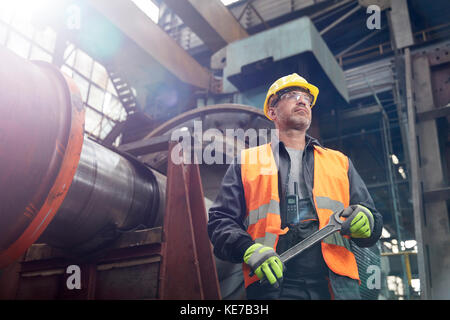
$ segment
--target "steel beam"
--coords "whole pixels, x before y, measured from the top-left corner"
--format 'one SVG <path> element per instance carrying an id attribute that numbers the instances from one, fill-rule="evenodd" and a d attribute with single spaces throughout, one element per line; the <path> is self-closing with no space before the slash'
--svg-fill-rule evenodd
<path id="1" fill-rule="evenodd" d="M 248 37 L 248 33 L 246 31 L 224 5 L 218 0 L 165 0 L 165 2 L 183 21 L 213 52 L 217 51 L 233 41 L 239 40 Z"/>
<path id="2" fill-rule="evenodd" d="M 417 121 L 425 121 L 435 119 L 441 117 L 446 117 L 450 116 L 450 104 L 447 105 L 439 108 L 437 108 L 427 111 L 422 112 L 417 114 L 416 119 L 417 117 Z"/>
<path id="3" fill-rule="evenodd" d="M 428 299 L 430 294 L 429 271 L 426 257 L 427 257 L 425 240 L 426 230 L 424 230 L 424 223 L 425 217 L 423 211 L 421 177 L 421 173 L 419 165 L 419 153 L 417 141 L 417 135 L 415 122 L 416 116 L 414 108 L 413 92 L 414 88 L 412 78 L 412 66 L 410 49 L 405 47 L 405 77 L 406 95 L 408 126 L 408 146 L 410 161 L 410 179 L 411 193 L 413 205 L 414 221 L 415 233 L 418 249 L 418 253 L 417 257 L 420 282 L 421 298 Z"/>
<path id="4" fill-rule="evenodd" d="M 394 35 L 394 39 L 395 45 L 397 49 L 401 49 L 410 46 L 414 44 L 414 38 L 412 32 L 409 14 L 407 2 L 406 0 L 395 0 L 391 2 L 391 11 L 387 11 L 390 18 L 392 31 Z"/>
<path id="5" fill-rule="evenodd" d="M 362 6 L 358 5 L 349 11 L 338 19 L 322 30 L 320 31 L 320 35 L 322 36 L 327 32 L 343 21 L 356 12 L 362 8 L 360 7 Z"/>
<path id="6" fill-rule="evenodd" d="M 344 0 L 339 2 L 338 2 L 333 5 L 328 6 L 321 10 L 310 15 L 309 16 L 310 19 L 313 20 L 328 12 L 337 9 L 335 10 L 340 10 L 342 6 L 347 4 L 353 1 L 354 0 Z"/>
<path id="7" fill-rule="evenodd" d="M 421 226 L 425 252 L 429 278 L 426 284 L 429 291 L 428 299 L 450 299 L 450 294 L 448 288 L 450 285 L 450 278 L 448 275 L 450 268 L 450 248 L 447 244 L 450 242 L 448 209 L 445 200 L 437 200 L 432 202 L 426 201 L 423 205 L 423 220 Z M 440 151 L 436 120 L 426 120 L 417 123 L 416 128 L 419 143 L 420 167 L 422 179 L 423 191 L 435 190 L 442 189 L 445 185 L 443 167 Z M 412 58 L 415 99 L 416 112 L 421 113 L 433 110 L 434 106 L 433 95 L 433 89 L 431 83 L 431 72 L 429 60 L 426 55 L 418 55 Z M 429 192 L 427 198 L 431 197 Z"/>
<path id="8" fill-rule="evenodd" d="M 352 120 L 355 118 L 357 118 L 365 116 L 369 116 L 374 117 L 378 115 L 381 115 L 382 110 L 380 106 L 379 105 L 375 105 L 373 106 L 362 108 L 357 108 L 343 111 L 341 114 L 341 119 L 344 120 Z"/>
<path id="9" fill-rule="evenodd" d="M 89 4 L 107 18 L 148 54 L 180 80 L 184 82 L 200 88 L 209 89 L 210 85 L 211 74 L 204 68 L 182 48 L 166 33 L 140 10 L 139 8 L 130 1 L 114 0 L 89 0 Z"/>
<path id="10" fill-rule="evenodd" d="M 433 190 L 429 190 L 424 192 L 424 202 L 445 201 L 449 199 L 450 199 L 450 187 L 447 186 L 445 187 Z"/>
<path id="11" fill-rule="evenodd" d="M 370 33 L 354 43 L 339 53 L 335 56 L 338 59 L 348 52 L 357 47 L 361 44 L 365 42 L 376 35 L 378 35 L 381 31 L 385 29 L 385 27 L 381 28 L 381 29 L 371 32 Z"/>
<path id="12" fill-rule="evenodd" d="M 118 149 L 123 152 L 125 152 L 135 155 L 133 156 L 145 155 L 151 153 L 163 151 L 168 149 L 171 138 L 170 133 L 165 135 L 159 136 L 151 138 L 133 142 L 121 145 Z"/>

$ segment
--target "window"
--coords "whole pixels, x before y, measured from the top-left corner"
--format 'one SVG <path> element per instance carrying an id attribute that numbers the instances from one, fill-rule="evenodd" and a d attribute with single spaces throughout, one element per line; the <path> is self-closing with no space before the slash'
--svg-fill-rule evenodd
<path id="1" fill-rule="evenodd" d="M 45 61 L 51 63 L 52 61 L 52 56 L 48 53 L 37 46 L 33 46 L 31 50 L 30 56 L 29 59 L 32 60 L 38 60 Z"/>
<path id="2" fill-rule="evenodd" d="M 65 63 L 61 68 L 62 71 L 71 76 L 79 87 L 86 109 L 86 117 L 85 130 L 88 136 L 99 139 L 104 139 L 118 121 L 122 121 L 126 119 L 126 112 L 117 96 L 116 91 L 110 79 L 107 71 L 103 65 L 91 57 L 86 53 L 72 44 L 68 44 L 64 54 Z"/>
<path id="3" fill-rule="evenodd" d="M 240 0 L 221 0 L 222 3 L 226 6 L 228 5 L 236 2 Z"/>
<path id="4" fill-rule="evenodd" d="M 64 62 L 60 69 L 64 74 L 72 78 L 79 88 L 86 110 L 85 130 L 88 135 L 97 138 L 103 138 L 110 132 L 117 122 L 125 120 L 127 115 L 118 97 L 115 89 L 104 66 L 73 44 L 69 43 L 64 53 Z M 48 26 L 35 24 L 33 15 L 43 10 L 43 3 L 34 0 L 18 1 L 0 1 L 0 44 L 6 47 L 18 55 L 26 59 L 52 62 L 58 35 L 56 31 Z M 157 8 L 151 1 L 144 1 Z"/>
<path id="5" fill-rule="evenodd" d="M 26 59 L 43 60 L 43 61 L 52 62 L 52 57 L 55 47 L 57 33 L 52 28 L 43 26 L 37 28 L 32 22 L 32 10 L 26 10 L 18 3 L 11 1 L 0 1 L 0 44 L 5 46 L 18 55 Z"/>
<path id="6" fill-rule="evenodd" d="M 16 32 L 12 31 L 14 32 L 11 32 L 6 44 L 7 48 L 14 52 L 18 55 L 26 59 L 28 59 L 31 45 L 30 41 L 29 41 L 25 38 Z"/>
<path id="7" fill-rule="evenodd" d="M 158 23 L 159 15 L 159 10 L 158 6 L 153 3 L 152 1 L 148 0 L 132 0 L 134 4 L 150 18 L 153 22 Z"/>
<path id="8" fill-rule="evenodd" d="M 102 115 L 100 113 L 96 112 L 91 108 L 87 106 L 86 110 L 85 119 L 85 131 L 90 134 L 98 137 L 100 132 L 100 127 L 102 119 Z"/>
<path id="9" fill-rule="evenodd" d="M 96 62 L 95 61 L 92 76 L 92 81 L 94 82 L 102 88 L 102 90 L 106 90 L 109 78 L 106 70 L 103 66 Z"/>
<path id="10" fill-rule="evenodd" d="M 7 35 L 7 26 L 0 22 L 0 45 L 4 45 L 6 41 Z"/>
<path id="11" fill-rule="evenodd" d="M 81 50 L 77 50 L 76 55 L 74 68 L 84 76 L 88 78 L 92 77 L 91 76 L 92 67 L 93 63 L 93 59 L 88 55 L 82 51 Z"/>
<path id="12" fill-rule="evenodd" d="M 93 84 L 91 84 L 89 93 L 88 102 L 89 106 L 94 108 L 99 111 L 102 112 L 103 108 L 103 103 L 105 95 L 105 91 Z"/>
<path id="13" fill-rule="evenodd" d="M 44 28 L 46 29 L 36 31 L 34 38 L 35 42 L 41 46 L 44 49 L 49 52 L 54 52 L 56 41 L 57 35 L 55 31 L 48 27 Z"/>

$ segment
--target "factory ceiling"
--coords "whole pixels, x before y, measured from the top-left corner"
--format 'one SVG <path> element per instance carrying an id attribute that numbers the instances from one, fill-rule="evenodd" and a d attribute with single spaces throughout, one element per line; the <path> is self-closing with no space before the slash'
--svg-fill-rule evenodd
<path id="1" fill-rule="evenodd" d="M 382 58 L 391 57 L 393 53 L 390 47 L 390 38 L 386 10 L 381 12 L 381 29 L 373 32 L 365 27 L 368 15 L 364 7 L 360 6 L 357 0 L 326 1 L 286 0 L 274 1 L 264 0 L 237 1 L 225 7 L 219 0 L 208 1 L 208 6 L 201 6 L 197 0 L 171 1 L 151 0 L 160 7 L 158 26 L 130 2 L 111 2 L 100 0 L 90 0 L 85 2 L 103 15 L 130 40 L 154 61 L 161 65 L 181 81 L 199 88 L 209 89 L 210 74 L 208 71 L 213 53 L 232 42 L 271 28 L 303 16 L 309 16 L 344 70 Z M 430 7 L 425 0 L 408 0 L 412 31 L 415 37 L 416 46 L 437 41 L 449 35 L 450 25 L 445 19 L 445 12 L 450 11 L 450 2 L 443 0 L 434 1 Z M 348 17 L 339 22 L 344 15 Z M 159 45 L 154 46 L 155 40 Z M 121 48 L 126 51 L 128 47 Z"/>
<path id="2" fill-rule="evenodd" d="M 346 72 L 346 79 L 350 94 L 350 103 L 339 107 L 343 110 L 377 105 L 371 88 L 367 87 L 363 79 L 355 78 L 363 69 L 387 113 L 394 117 L 396 110 L 392 89 L 391 59 L 395 55 L 391 48 L 391 38 L 387 10 L 381 12 L 381 29 L 373 32 L 366 27 L 367 13 L 357 0 L 310 1 L 304 0 L 246 0 L 237 1 L 225 7 L 219 0 L 210 0 L 207 6 L 200 6 L 198 0 L 151 0 L 160 8 L 158 24 L 154 22 L 129 1 L 84 0 L 85 5 L 93 11 L 91 22 L 104 23 L 123 39 L 113 59 L 116 69 L 122 72 L 132 86 L 144 82 L 149 96 L 154 96 L 153 83 L 166 83 L 180 92 L 200 89 L 204 91 L 210 91 L 211 77 L 215 70 L 211 70 L 210 62 L 213 54 L 231 42 L 251 36 L 304 16 L 309 17 L 340 65 Z M 445 14 L 450 11 L 450 1 L 435 0 L 432 7 L 426 0 L 408 0 L 408 6 L 415 43 L 414 49 L 449 37 L 450 29 Z M 101 62 L 101 53 L 94 51 L 95 45 L 104 48 L 106 43 L 112 44 L 114 39 L 100 34 L 92 32 L 80 32 L 83 38 L 78 38 L 77 44 Z M 179 105 L 159 120 L 165 121 L 192 107 L 194 103 L 181 95 Z M 394 126 L 391 130 L 394 150 L 400 157 L 403 152 L 399 128 Z M 324 138 L 337 147 L 344 148 L 347 143 L 331 139 L 336 132 L 323 128 Z M 376 141 L 363 140 L 361 144 L 371 152 L 380 149 Z M 366 179 L 372 179 L 375 187 L 383 187 L 376 175 L 368 173 Z M 407 184 L 403 184 L 403 198 L 407 199 Z M 146 106 L 145 96 L 138 97 L 140 104 Z M 155 115 L 165 109 L 159 108 L 148 112 Z M 83 43 L 87 36 L 91 38 L 84 48 Z M 331 113 L 335 112 L 340 108 L 330 108 Z M 365 120 L 363 128 L 371 125 Z M 380 178 L 384 168 L 380 164 Z M 409 211 L 409 204 L 405 202 L 405 209 Z M 389 203 L 384 210 L 389 211 Z M 381 192 L 376 197 L 383 197 Z"/>
<path id="3" fill-rule="evenodd" d="M 358 6 L 358 0 L 326 0 L 320 1 L 298 0 L 280 0 L 275 2 L 268 0 L 256 0 L 250 1 L 242 0 L 230 4 L 228 8 L 232 14 L 240 23 L 247 33 L 251 35 L 303 16 L 309 16 L 319 31 L 325 29 L 337 20 Z M 443 0 L 433 1 L 433 5 L 429 5 L 429 1 L 423 0 L 409 0 L 408 5 L 412 30 L 419 45 L 425 42 L 441 40 L 449 35 L 450 25 L 445 14 L 450 11 L 450 2 Z M 333 53 L 337 55 L 354 44 L 358 40 L 368 36 L 370 32 L 365 26 L 368 15 L 365 8 L 360 8 L 322 36 Z M 201 63 L 207 66 L 212 51 L 189 27 L 189 21 L 184 21 L 179 17 L 173 17 L 167 20 L 167 13 L 159 23 L 167 32 L 177 37 L 179 44 Z M 353 51 L 366 49 L 384 44 L 390 44 L 389 28 L 383 27 L 388 25 L 386 10 L 382 10 L 381 23 L 382 29 L 374 36 L 360 44 Z M 349 67 L 372 60 L 376 60 L 379 55 L 372 54 L 364 59 L 351 59 L 348 63 L 343 65 L 344 68 Z M 161 0 L 155 0 L 156 3 L 165 3 Z M 381 54 L 386 56 L 389 52 Z"/>

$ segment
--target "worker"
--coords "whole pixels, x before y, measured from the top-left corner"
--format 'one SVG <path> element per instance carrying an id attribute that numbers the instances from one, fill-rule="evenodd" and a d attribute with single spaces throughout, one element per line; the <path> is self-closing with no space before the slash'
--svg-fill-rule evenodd
<path id="1" fill-rule="evenodd" d="M 234 263 L 242 263 L 247 299 L 360 299 L 359 288 L 360 283 L 356 260 L 351 246 L 372 247 L 380 237 L 383 222 L 363 181 L 349 158 L 340 152 L 323 147 L 318 141 L 306 134 L 312 119 L 312 108 L 316 103 L 319 89 L 294 72 L 277 80 L 269 87 L 264 104 L 264 114 L 274 122 L 277 133 L 270 143 L 242 150 L 230 165 L 223 179 L 218 196 L 209 211 L 208 233 L 214 248 L 215 255 L 220 259 Z M 341 211 L 343 223 L 341 233 L 337 232 L 283 264 L 279 255 L 317 230 L 327 224 L 332 213 Z"/>

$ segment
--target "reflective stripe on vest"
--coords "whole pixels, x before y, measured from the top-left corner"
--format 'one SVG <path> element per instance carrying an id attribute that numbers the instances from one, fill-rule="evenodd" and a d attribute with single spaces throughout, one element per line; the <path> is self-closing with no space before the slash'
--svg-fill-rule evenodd
<path id="1" fill-rule="evenodd" d="M 258 147 L 242 150 L 241 155 L 241 177 L 243 184 L 247 209 L 246 222 L 247 231 L 255 242 L 272 247 L 276 250 L 279 235 L 286 234 L 289 228 L 281 229 L 281 223 L 278 186 L 278 172 L 270 144 L 266 144 Z M 314 185 L 313 192 L 314 202 L 319 220 L 319 229 L 327 224 L 332 213 L 349 206 L 348 158 L 340 152 L 315 146 L 314 157 Z M 350 249 L 349 240 L 338 233 L 334 233 L 322 241 L 322 253 L 325 261 L 330 269 L 337 274 L 359 280 L 356 260 Z M 243 268 L 245 283 L 245 287 L 258 280 L 257 276 L 249 277 L 250 269 L 247 264 L 243 263 Z"/>
<path id="2" fill-rule="evenodd" d="M 348 158 L 340 152 L 315 146 L 314 155 L 314 182 L 313 193 L 314 201 L 319 219 L 319 229 L 327 224 L 332 213 L 345 208 L 349 206 L 350 194 L 348 175 Z M 339 275 L 359 280 L 357 265 L 355 257 L 351 251 L 348 236 L 343 236 L 339 233 L 335 233 L 322 241 L 322 252 L 325 262 L 332 271 Z"/>
<path id="3" fill-rule="evenodd" d="M 247 209 L 245 223 L 247 231 L 255 242 L 272 247 L 276 250 L 279 235 L 287 233 L 289 228 L 281 229 L 280 207 L 278 189 L 278 170 L 273 155 L 270 144 L 266 144 L 258 147 L 242 150 L 241 155 L 241 177 L 243 185 Z M 258 280 L 258 276 L 249 277 L 250 269 L 248 265 L 243 262 L 243 270 L 245 282 L 245 287 Z"/>
<path id="4" fill-rule="evenodd" d="M 339 211 L 344 209 L 345 207 L 343 203 L 339 201 L 330 199 L 329 197 L 318 196 L 316 197 L 317 209 L 328 209 L 334 212 Z M 351 248 L 349 240 L 341 235 L 340 233 L 334 233 L 328 237 L 323 240 L 323 242 L 337 245 L 342 246 L 349 250 Z"/>

